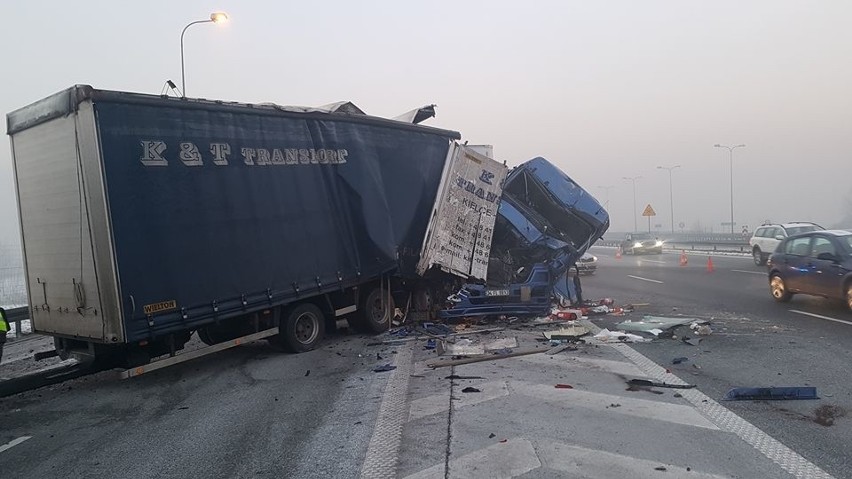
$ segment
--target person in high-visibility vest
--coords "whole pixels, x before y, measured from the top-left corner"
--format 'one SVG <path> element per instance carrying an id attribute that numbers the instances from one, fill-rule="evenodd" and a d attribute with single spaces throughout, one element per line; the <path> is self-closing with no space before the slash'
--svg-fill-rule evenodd
<path id="1" fill-rule="evenodd" d="M 10 328 L 10 324 L 9 324 L 5 310 L 0 306 L 0 362 L 2 362 L 3 347 L 6 341 L 6 335 Z"/>

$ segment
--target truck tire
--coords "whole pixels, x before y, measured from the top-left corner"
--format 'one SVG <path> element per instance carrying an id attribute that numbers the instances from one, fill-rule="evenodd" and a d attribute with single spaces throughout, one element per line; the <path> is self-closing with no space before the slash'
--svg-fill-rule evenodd
<path id="1" fill-rule="evenodd" d="M 393 298 L 389 291 L 378 286 L 376 286 L 363 296 L 359 305 L 359 310 L 355 318 L 353 326 L 359 331 L 367 333 L 380 333 L 389 329 L 389 319 L 388 315 L 393 315 L 395 308 Z"/>
<path id="2" fill-rule="evenodd" d="M 285 310 L 279 325 L 279 334 L 269 339 L 271 344 L 288 352 L 299 353 L 312 350 L 322 341 L 325 331 L 325 319 L 323 313 L 316 305 L 309 303 L 304 303 Z"/>

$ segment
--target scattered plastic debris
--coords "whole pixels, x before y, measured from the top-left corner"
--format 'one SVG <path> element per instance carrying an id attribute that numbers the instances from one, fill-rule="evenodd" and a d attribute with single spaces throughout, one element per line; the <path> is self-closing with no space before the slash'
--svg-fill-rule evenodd
<path id="1" fill-rule="evenodd" d="M 544 337 L 549 340 L 561 340 L 575 338 L 589 334 L 588 328 L 573 325 L 567 328 L 560 328 L 559 330 L 547 331 L 543 332 Z"/>
<path id="2" fill-rule="evenodd" d="M 423 349 L 432 350 L 436 349 L 436 340 L 434 339 L 429 339 Z"/>
<path id="3" fill-rule="evenodd" d="M 662 331 L 690 324 L 696 322 L 695 318 L 673 318 L 653 316 L 645 316 L 641 321 L 627 321 L 617 324 L 616 327 L 625 331 L 644 332 L 650 332 L 654 330 Z"/>
<path id="4" fill-rule="evenodd" d="M 650 339 L 633 334 L 616 331 L 609 331 L 608 329 L 604 328 L 593 337 L 596 339 L 603 342 L 648 342 Z"/>
<path id="5" fill-rule="evenodd" d="M 767 387 L 761 388 L 741 387 L 730 389 L 722 400 L 794 400 L 819 399 L 817 392 L 815 387 Z"/>

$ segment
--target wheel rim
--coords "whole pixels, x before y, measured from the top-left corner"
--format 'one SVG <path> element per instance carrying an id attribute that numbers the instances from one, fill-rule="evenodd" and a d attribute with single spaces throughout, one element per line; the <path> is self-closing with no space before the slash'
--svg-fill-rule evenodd
<path id="1" fill-rule="evenodd" d="M 306 312 L 301 314 L 295 321 L 294 335 L 297 341 L 303 344 L 310 344 L 317 338 L 318 332 L 318 320 L 315 315 Z"/>
<path id="2" fill-rule="evenodd" d="M 851 310 L 852 310 L 852 285 L 846 287 L 846 298 L 847 308 Z"/>
<path id="3" fill-rule="evenodd" d="M 770 284 L 771 288 L 771 292 L 773 296 L 777 299 L 781 298 L 785 295 L 786 291 L 784 283 L 782 279 L 775 275 L 772 279 Z"/>
<path id="4" fill-rule="evenodd" d="M 369 307 L 369 313 L 371 321 L 376 323 L 380 323 L 384 322 L 385 318 L 385 313 L 384 306 L 381 295 L 376 295 L 376 297 L 371 303 Z"/>

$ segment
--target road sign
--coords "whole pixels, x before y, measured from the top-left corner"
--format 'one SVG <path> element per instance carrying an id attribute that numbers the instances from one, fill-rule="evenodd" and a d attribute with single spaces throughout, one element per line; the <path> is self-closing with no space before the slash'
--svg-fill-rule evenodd
<path id="1" fill-rule="evenodd" d="M 652 216 L 656 216 L 656 213 L 650 204 L 648 204 L 644 210 L 642 214 L 642 216 L 650 217 Z"/>

